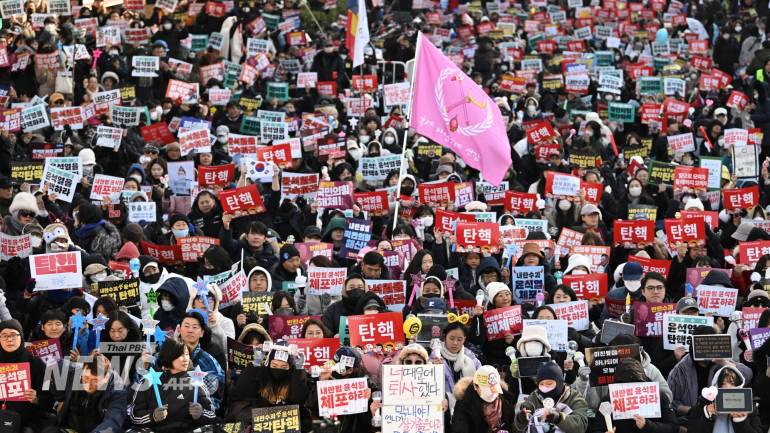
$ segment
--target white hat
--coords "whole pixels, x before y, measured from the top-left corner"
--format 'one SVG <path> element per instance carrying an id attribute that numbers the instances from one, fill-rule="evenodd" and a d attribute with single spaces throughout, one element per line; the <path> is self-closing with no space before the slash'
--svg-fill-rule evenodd
<path id="1" fill-rule="evenodd" d="M 601 221 L 602 217 L 602 216 L 601 212 L 597 206 L 591 203 L 590 203 L 583 205 L 580 212 L 581 216 L 591 215 L 592 214 L 597 213 L 599 214 L 599 218 Z"/>
<path id="2" fill-rule="evenodd" d="M 488 299 L 490 303 L 493 303 L 495 297 L 500 293 L 504 291 L 511 293 L 510 288 L 505 284 L 501 282 L 492 282 L 487 284 L 485 288 L 487 292 Z"/>
<path id="3" fill-rule="evenodd" d="M 37 213 L 38 211 L 38 207 L 36 198 L 32 194 L 25 192 L 20 192 L 15 195 L 9 208 L 10 213 L 12 214 L 18 210 L 25 210 Z"/>
<path id="4" fill-rule="evenodd" d="M 685 210 L 689 210 L 694 208 L 701 211 L 704 211 L 704 205 L 700 199 L 698 198 L 691 198 L 686 202 L 685 206 Z"/>
<path id="5" fill-rule="evenodd" d="M 96 165 L 96 160 L 94 151 L 88 148 L 83 148 L 78 154 L 82 164 L 85 165 Z"/>
<path id="6" fill-rule="evenodd" d="M 723 107 L 719 107 L 714 111 L 714 115 L 715 117 L 721 115 L 727 115 L 727 110 Z"/>
<path id="7" fill-rule="evenodd" d="M 565 274 L 569 274 L 571 271 L 580 266 L 584 266 L 589 272 L 592 266 L 591 260 L 588 257 L 581 254 L 572 254 L 568 260 L 568 264 Z"/>
<path id="8" fill-rule="evenodd" d="M 548 338 L 548 334 L 546 328 L 542 326 L 536 325 L 529 326 L 524 326 L 521 337 L 516 346 L 520 353 L 522 352 L 522 347 L 526 342 L 533 341 L 538 341 L 542 343 L 545 347 L 546 351 L 550 351 L 551 347 Z"/>

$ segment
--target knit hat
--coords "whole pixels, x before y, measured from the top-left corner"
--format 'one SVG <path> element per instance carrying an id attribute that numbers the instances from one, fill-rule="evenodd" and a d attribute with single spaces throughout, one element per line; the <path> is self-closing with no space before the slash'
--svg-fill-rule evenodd
<path id="1" fill-rule="evenodd" d="M 176 214 L 171 215 L 168 220 L 169 227 L 173 226 L 176 222 L 181 221 L 182 221 L 189 225 L 190 224 L 189 219 L 186 215 L 176 213 Z"/>
<path id="2" fill-rule="evenodd" d="M 120 82 L 118 75 L 115 72 L 109 71 L 103 74 L 101 78 L 100 82 L 102 85 L 104 84 L 106 79 L 110 78 L 114 80 L 116 84 Z"/>
<path id="3" fill-rule="evenodd" d="M 10 213 L 12 214 L 19 210 L 25 210 L 37 213 L 38 209 L 37 201 L 35 197 L 31 194 L 26 192 L 20 192 L 15 195 L 9 208 Z"/>
<path id="4" fill-rule="evenodd" d="M 22 325 L 18 320 L 14 319 L 10 319 L 0 322 L 0 331 L 7 329 L 13 329 L 17 331 L 21 334 L 23 340 L 24 333 Z"/>
<path id="5" fill-rule="evenodd" d="M 563 373 L 560 367 L 554 362 L 546 362 L 541 364 L 537 371 L 536 382 L 538 383 L 544 380 L 552 380 L 557 382 L 557 388 L 559 388 L 559 384 L 563 384 Z"/>
<path id="6" fill-rule="evenodd" d="M 361 366 L 361 357 L 360 353 L 356 350 L 348 346 L 342 346 L 338 348 L 333 357 L 333 361 L 338 364 L 343 362 L 343 357 L 345 357 L 346 368 L 351 368 L 355 369 Z M 349 365 L 348 362 L 350 362 L 349 358 L 352 358 L 353 366 Z"/>
<path id="7" fill-rule="evenodd" d="M 280 250 L 280 254 L 279 258 L 281 263 L 282 264 L 290 259 L 294 257 L 298 257 L 300 256 L 299 252 L 296 247 L 290 244 L 284 244 Z"/>
<path id="8" fill-rule="evenodd" d="M 84 202 L 79 205 L 78 211 L 78 218 L 82 223 L 87 224 L 92 224 L 97 223 L 102 219 L 103 215 L 101 210 L 96 206 L 88 202 Z"/>
<path id="9" fill-rule="evenodd" d="M 88 148 L 84 148 L 78 153 L 78 157 L 79 157 L 83 165 L 96 165 L 96 159 L 94 151 Z"/>
<path id="10" fill-rule="evenodd" d="M 505 284 L 501 282 L 492 282 L 487 284 L 486 288 L 487 294 L 490 304 L 494 304 L 494 300 L 497 295 L 503 291 L 507 291 L 512 294 L 510 288 Z"/>
<path id="11" fill-rule="evenodd" d="M 65 239 L 70 244 L 70 239 L 67 228 L 64 224 L 58 223 L 52 223 L 45 227 L 43 231 L 43 239 L 46 244 L 50 244 L 58 239 Z"/>
<path id="12" fill-rule="evenodd" d="M 568 275 L 571 271 L 580 266 L 584 266 L 590 273 L 591 267 L 591 260 L 586 256 L 579 254 L 571 254 L 568 260 L 568 264 L 567 268 L 564 273 Z"/>
<path id="13" fill-rule="evenodd" d="M 704 205 L 702 201 L 698 198 L 690 198 L 686 203 L 684 209 L 687 210 L 698 209 L 696 210 L 703 211 L 704 209 Z"/>
<path id="14" fill-rule="evenodd" d="M 522 332 L 521 337 L 516 346 L 520 353 L 522 352 L 522 348 L 525 343 L 532 341 L 537 341 L 543 344 L 546 350 L 546 351 L 550 351 L 551 347 L 549 342 L 548 337 L 547 331 L 545 327 L 537 325 L 533 325 L 524 327 Z"/>
<path id="15" fill-rule="evenodd" d="M 128 259 L 139 258 L 140 254 L 138 249 L 133 242 L 126 242 L 120 249 L 115 256 L 115 260 Z"/>

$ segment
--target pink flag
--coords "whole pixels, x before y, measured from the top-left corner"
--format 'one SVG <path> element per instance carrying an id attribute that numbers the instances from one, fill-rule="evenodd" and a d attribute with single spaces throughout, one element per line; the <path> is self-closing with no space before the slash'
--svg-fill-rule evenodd
<path id="1" fill-rule="evenodd" d="M 414 91 L 410 121 L 410 125 L 420 134 L 454 151 L 470 166 L 480 171 L 486 180 L 495 185 L 500 184 L 508 169 L 512 165 L 509 140 L 506 133 L 506 125 L 496 104 L 486 93 L 437 49 L 424 35 L 420 34 L 418 44 L 419 50 L 414 71 Z"/>

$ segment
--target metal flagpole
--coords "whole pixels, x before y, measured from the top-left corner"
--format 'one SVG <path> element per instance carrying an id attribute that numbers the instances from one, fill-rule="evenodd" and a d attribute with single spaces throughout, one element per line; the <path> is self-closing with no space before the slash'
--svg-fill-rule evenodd
<path id="1" fill-rule="evenodd" d="M 397 195 L 394 212 L 393 231 L 396 227 L 398 222 L 398 216 L 400 200 L 400 190 L 404 172 L 404 158 L 408 137 L 409 124 L 412 119 L 412 112 L 414 105 L 414 84 L 416 75 L 417 75 L 419 63 L 419 55 L 421 46 L 422 32 L 420 31 L 417 36 L 414 67 L 410 81 L 410 97 L 411 97 L 408 116 L 405 116 L 405 120 L 404 133 L 402 141 L 402 149 L 399 168 L 400 167 L 396 193 Z"/>

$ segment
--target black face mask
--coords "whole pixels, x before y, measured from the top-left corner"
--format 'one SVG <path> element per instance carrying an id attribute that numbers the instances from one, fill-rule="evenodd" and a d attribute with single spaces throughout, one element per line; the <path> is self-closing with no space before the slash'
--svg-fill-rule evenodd
<path id="1" fill-rule="evenodd" d="M 423 294 L 422 297 L 425 298 L 431 299 L 432 298 L 439 298 L 440 296 L 439 294 L 431 293 L 429 294 Z"/>
<path id="2" fill-rule="evenodd" d="M 407 196 L 411 196 L 412 195 L 414 191 L 414 187 L 412 186 L 402 186 L 400 191 L 401 195 Z"/>
<path id="3" fill-rule="evenodd" d="M 351 289 L 346 292 L 346 296 L 342 298 L 343 305 L 349 310 L 353 310 L 354 309 L 365 292 L 363 289 Z"/>
<path id="4" fill-rule="evenodd" d="M 148 276 L 143 276 L 141 280 L 149 284 L 155 284 L 159 281 L 161 274 L 162 273 L 158 273 Z"/>
<path id="5" fill-rule="evenodd" d="M 289 370 L 270 368 L 269 369 L 269 375 L 275 380 L 281 382 L 285 380 L 289 376 L 290 372 Z"/>

